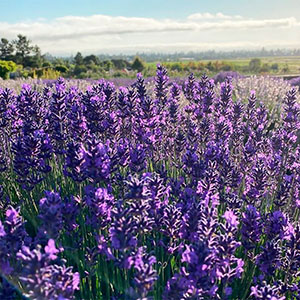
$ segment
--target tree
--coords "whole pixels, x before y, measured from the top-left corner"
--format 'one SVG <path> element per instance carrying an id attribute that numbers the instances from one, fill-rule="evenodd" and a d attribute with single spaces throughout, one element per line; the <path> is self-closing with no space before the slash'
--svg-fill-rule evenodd
<path id="1" fill-rule="evenodd" d="M 43 68 L 52 67 L 52 64 L 48 61 L 44 61 L 46 62 L 43 62 L 42 66 Z"/>
<path id="2" fill-rule="evenodd" d="M 16 52 L 15 59 L 17 63 L 24 65 L 25 59 L 28 55 L 29 56 L 33 48 L 30 44 L 31 42 L 27 37 L 20 34 L 17 36 L 17 40 L 14 40 L 13 43 L 15 47 Z"/>
<path id="3" fill-rule="evenodd" d="M 262 73 L 266 73 L 270 71 L 270 67 L 269 64 L 265 63 L 264 63 L 260 69 L 261 74 Z"/>
<path id="4" fill-rule="evenodd" d="M 212 72 L 213 71 L 215 70 L 214 66 L 211 61 L 209 61 L 206 66 L 207 69 Z"/>
<path id="5" fill-rule="evenodd" d="M 133 60 L 132 66 L 131 66 L 133 70 L 135 70 L 139 72 L 143 71 L 145 67 L 145 63 L 143 62 L 141 58 L 137 57 L 135 57 L 134 62 Z"/>
<path id="6" fill-rule="evenodd" d="M 85 57 L 84 57 L 83 62 L 86 66 L 87 65 L 91 64 L 100 65 L 100 61 L 98 57 L 94 55 L 89 55 Z"/>
<path id="7" fill-rule="evenodd" d="M 284 73 L 288 73 L 289 71 L 289 67 L 286 63 L 285 65 L 282 69 L 283 74 Z"/>
<path id="8" fill-rule="evenodd" d="M 106 60 L 102 62 L 101 65 L 105 71 L 110 71 L 112 69 L 113 65 L 111 61 L 110 60 Z"/>
<path id="9" fill-rule="evenodd" d="M 232 66 L 228 64 L 226 64 L 226 63 L 222 65 L 221 68 L 222 71 L 231 71 L 232 70 Z"/>
<path id="10" fill-rule="evenodd" d="M 253 72 L 258 72 L 260 70 L 261 64 L 261 60 L 258 58 L 254 58 L 250 60 L 249 65 L 249 70 Z"/>
<path id="11" fill-rule="evenodd" d="M 55 65 L 55 70 L 61 72 L 61 73 L 65 73 L 69 70 L 68 69 L 65 65 L 57 65 L 56 67 Z"/>
<path id="12" fill-rule="evenodd" d="M 39 68 L 42 66 L 43 60 L 41 53 L 41 52 L 40 48 L 36 45 L 32 47 L 32 55 L 28 56 L 25 57 L 23 62 L 24 66 L 27 66 L 33 68 Z"/>
<path id="13" fill-rule="evenodd" d="M 85 65 L 76 65 L 74 70 L 74 74 L 78 77 L 80 76 L 80 74 L 88 72 L 87 71 L 87 69 Z"/>
<path id="14" fill-rule="evenodd" d="M 13 55 L 14 49 L 14 48 L 13 44 L 8 41 L 7 39 L 3 38 L 1 38 L 0 43 L 0 59 L 5 60 L 11 60 Z"/>
<path id="15" fill-rule="evenodd" d="M 4 79 L 8 79 L 9 77 L 9 73 L 16 71 L 17 67 L 17 65 L 12 61 L 0 61 L 0 77 Z"/>
<path id="16" fill-rule="evenodd" d="M 113 59 L 111 60 L 113 64 L 115 69 L 120 70 L 121 70 L 129 66 L 130 65 L 126 60 L 122 59 Z"/>
<path id="17" fill-rule="evenodd" d="M 181 72 L 183 69 L 182 64 L 178 62 L 176 62 L 171 65 L 171 69 L 172 71 L 176 71 Z"/>
<path id="18" fill-rule="evenodd" d="M 81 53 L 79 52 L 77 52 L 76 56 L 75 54 L 74 60 L 75 64 L 79 66 L 79 65 L 83 65 L 83 57 Z"/>
<path id="19" fill-rule="evenodd" d="M 271 69 L 276 72 L 279 70 L 279 66 L 278 63 L 275 63 L 271 65 Z"/>
<path id="20" fill-rule="evenodd" d="M 36 66 L 39 67 L 43 66 L 42 65 L 43 60 L 41 52 L 41 49 L 36 45 L 35 45 L 32 50 L 33 54 L 33 57 L 36 62 Z"/>

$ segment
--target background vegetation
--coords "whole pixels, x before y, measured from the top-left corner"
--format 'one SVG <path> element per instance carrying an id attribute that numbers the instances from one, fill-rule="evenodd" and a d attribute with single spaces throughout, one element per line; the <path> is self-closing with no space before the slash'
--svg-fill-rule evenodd
<path id="1" fill-rule="evenodd" d="M 146 54 L 142 53 L 135 56 L 129 55 L 98 55 L 92 54 L 84 56 L 79 52 L 73 57 L 54 57 L 49 54 L 42 54 L 38 45 L 33 45 L 31 41 L 25 36 L 19 34 L 16 39 L 10 41 L 5 38 L 1 38 L 0 43 L 0 77 L 4 79 L 21 77 L 26 78 L 56 79 L 60 76 L 67 78 L 75 78 L 79 79 L 88 78 L 95 79 L 102 78 L 123 77 L 134 78 L 137 72 L 142 72 L 145 77 L 150 77 L 155 75 L 156 65 L 158 61 L 162 62 L 170 71 L 170 76 L 175 77 L 183 77 L 193 71 L 197 77 L 205 72 L 211 76 L 223 71 L 234 71 L 246 75 L 256 74 L 287 75 L 297 75 L 300 71 L 300 50 L 277 50 L 243 51 L 221 52 L 209 51 L 197 53 L 156 54 L 158 53 Z"/>

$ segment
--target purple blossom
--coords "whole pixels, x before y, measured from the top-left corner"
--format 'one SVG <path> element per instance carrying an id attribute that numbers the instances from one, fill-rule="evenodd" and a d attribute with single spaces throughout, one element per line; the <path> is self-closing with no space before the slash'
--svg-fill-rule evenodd
<path id="1" fill-rule="evenodd" d="M 227 210 L 224 214 L 223 216 L 230 226 L 237 227 L 239 223 L 238 218 L 234 213 L 232 210 Z"/>

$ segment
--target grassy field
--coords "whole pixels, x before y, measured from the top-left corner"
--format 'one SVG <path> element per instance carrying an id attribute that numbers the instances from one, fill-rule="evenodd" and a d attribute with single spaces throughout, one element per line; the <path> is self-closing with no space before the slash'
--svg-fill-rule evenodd
<path id="1" fill-rule="evenodd" d="M 262 57 L 260 58 L 262 63 L 262 65 L 266 63 L 270 65 L 274 64 L 278 64 L 279 70 L 281 70 L 287 66 L 289 70 L 287 73 L 290 74 L 299 74 L 300 72 L 300 57 L 298 56 L 292 56 L 290 57 Z M 250 58 L 248 59 L 242 59 L 228 60 L 228 62 L 234 64 L 235 66 L 242 67 L 248 66 L 251 59 Z"/>
<path id="2" fill-rule="evenodd" d="M 284 57 L 259 57 L 260 63 L 260 68 L 257 70 L 249 70 L 249 63 L 254 58 L 245 58 L 226 60 L 203 60 L 195 61 L 197 60 L 185 61 L 168 61 L 162 62 L 169 70 L 173 71 L 179 75 L 184 74 L 189 71 L 198 72 L 205 72 L 212 76 L 217 73 L 221 71 L 230 70 L 239 72 L 247 75 L 254 74 L 286 75 L 295 75 L 295 76 L 300 74 L 300 56 L 288 56 Z M 152 62 L 150 63 L 146 63 L 146 67 L 150 70 L 154 70 L 156 67 L 156 63 Z"/>

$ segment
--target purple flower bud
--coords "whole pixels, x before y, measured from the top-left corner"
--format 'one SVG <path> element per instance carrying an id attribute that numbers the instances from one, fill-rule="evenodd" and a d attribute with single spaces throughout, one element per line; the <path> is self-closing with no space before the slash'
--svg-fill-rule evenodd
<path id="1" fill-rule="evenodd" d="M 239 223 L 238 218 L 234 213 L 232 210 L 227 210 L 224 214 L 223 216 L 230 226 L 237 227 Z"/>
<path id="2" fill-rule="evenodd" d="M 60 252 L 57 248 L 56 250 L 55 243 L 56 242 L 52 239 L 50 239 L 47 246 L 45 246 L 45 253 L 48 254 L 50 260 L 55 260 L 57 258 L 56 254 Z"/>

